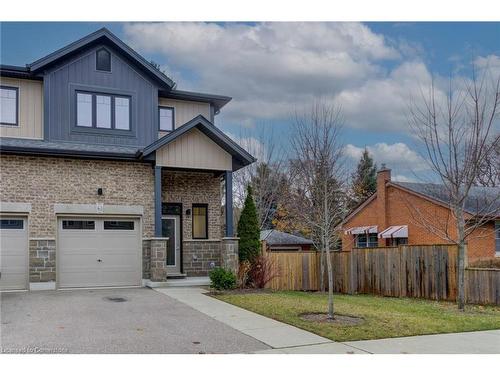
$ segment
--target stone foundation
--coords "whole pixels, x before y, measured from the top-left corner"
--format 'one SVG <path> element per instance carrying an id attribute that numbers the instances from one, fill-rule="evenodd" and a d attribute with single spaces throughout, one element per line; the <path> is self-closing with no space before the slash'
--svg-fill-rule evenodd
<path id="1" fill-rule="evenodd" d="M 207 276 L 210 270 L 216 267 L 219 267 L 221 263 L 221 259 L 220 254 L 221 244 L 220 240 L 189 240 L 187 241 L 183 241 L 183 272 L 190 276 Z"/>
<path id="2" fill-rule="evenodd" d="M 142 244 L 142 278 L 145 279 L 150 279 L 151 275 L 151 240 L 149 240 L 143 239 Z"/>
<path id="3" fill-rule="evenodd" d="M 238 255 L 239 245 L 239 238 L 233 237 L 226 237 L 222 239 L 220 248 L 221 258 L 221 266 L 226 269 L 230 270 L 237 275 L 239 266 L 239 259 Z"/>
<path id="4" fill-rule="evenodd" d="M 29 239 L 29 282 L 41 282 L 56 281 L 56 243 L 55 239 Z"/>
<path id="5" fill-rule="evenodd" d="M 151 281 L 166 281 L 167 277 L 166 260 L 167 248 L 168 238 L 155 238 L 150 240 L 151 245 L 150 250 L 151 257 L 150 264 L 150 277 Z"/>

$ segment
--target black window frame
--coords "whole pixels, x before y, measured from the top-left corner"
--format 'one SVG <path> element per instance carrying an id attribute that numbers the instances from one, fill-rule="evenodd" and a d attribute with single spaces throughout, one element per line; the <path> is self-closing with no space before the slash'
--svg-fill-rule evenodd
<path id="1" fill-rule="evenodd" d="M 11 218 L 13 219 L 0 219 L 0 229 L 5 230 L 23 230 L 24 228 L 24 220 L 22 219 L 17 219 Z"/>
<path id="2" fill-rule="evenodd" d="M 121 133 L 132 134 L 132 96 L 130 95 L 118 94 L 105 92 L 74 89 L 74 96 L 75 109 L 74 116 L 74 127 L 79 130 L 82 129 L 90 130 L 89 129 L 101 131 L 111 131 L 114 133 Z M 97 127 L 97 108 L 96 97 L 99 96 L 107 96 L 111 98 L 111 128 Z M 84 126 L 78 125 L 78 99 L 77 101 L 78 94 L 84 94 L 91 95 L 91 126 Z M 115 103 L 115 98 L 126 98 L 129 102 L 129 128 L 127 129 L 116 128 Z"/>
<path id="3" fill-rule="evenodd" d="M 192 206 L 191 214 L 192 228 L 192 239 L 208 239 L 209 235 L 209 229 L 208 224 L 209 226 L 208 217 L 208 204 L 204 203 L 193 203 Z M 194 208 L 205 208 L 205 224 L 206 232 L 204 237 L 195 237 L 194 232 Z"/>
<path id="4" fill-rule="evenodd" d="M 91 231 L 95 231 L 96 229 L 96 221 L 94 220 L 90 220 L 70 219 L 65 219 L 63 220 L 62 221 L 62 230 L 76 230 Z M 67 222 L 76 222 L 85 223 L 87 224 L 82 224 L 81 228 L 75 227 L 69 228 L 65 228 L 65 223 L 69 223 Z M 88 227 L 88 223 L 92 223 L 92 227 Z"/>
<path id="5" fill-rule="evenodd" d="M 158 106 L 158 129 L 159 131 L 170 132 L 174 130 L 175 130 L 175 108 L 170 106 Z M 160 113 L 162 109 L 164 109 L 171 110 L 172 114 L 172 128 L 169 130 L 161 129 L 161 120 Z"/>
<path id="6" fill-rule="evenodd" d="M 96 51 L 95 55 L 96 55 L 95 67 L 96 71 L 109 73 L 112 71 L 111 52 L 105 48 L 101 48 L 97 50 Z M 99 59 L 98 56 L 100 51 L 102 51 L 106 52 L 109 58 L 109 70 L 107 69 L 100 69 L 98 66 Z"/>
<path id="7" fill-rule="evenodd" d="M 16 99 L 15 118 L 15 123 L 2 122 L 0 118 L 0 125 L 11 126 L 19 126 L 19 87 L 4 85 L 0 85 L 0 89 L 9 90 L 15 91 L 16 95 Z"/>
<path id="8" fill-rule="evenodd" d="M 103 223 L 103 230 L 112 230 L 125 231 L 123 230 L 134 231 L 135 229 L 135 221 L 133 220 L 128 220 L 122 219 L 124 220 L 104 220 Z M 123 223 L 132 224 L 131 228 L 116 226 L 108 227 L 107 229 L 107 223 Z"/>

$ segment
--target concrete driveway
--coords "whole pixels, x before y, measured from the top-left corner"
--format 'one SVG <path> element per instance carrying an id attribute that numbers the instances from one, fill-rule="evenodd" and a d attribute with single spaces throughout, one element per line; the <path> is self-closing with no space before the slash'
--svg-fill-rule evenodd
<path id="1" fill-rule="evenodd" d="M 238 331 L 168 296 L 146 288 L 131 289 L 85 290 L 38 292 L 1 293 L 0 318 L 0 345 L 2 353 L 31 352 L 62 353 L 236 353 L 253 352 L 270 348 L 261 342 Z"/>

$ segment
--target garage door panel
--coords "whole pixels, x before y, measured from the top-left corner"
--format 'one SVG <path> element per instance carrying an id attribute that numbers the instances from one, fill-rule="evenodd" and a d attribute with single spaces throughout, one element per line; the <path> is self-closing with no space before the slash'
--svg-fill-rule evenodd
<path id="1" fill-rule="evenodd" d="M 1 274 L 0 281 L 0 290 L 12 290 L 27 289 L 28 257 L 28 241 L 27 222 L 26 218 L 13 218 L 14 221 L 21 221 L 22 229 L 0 229 L 0 270 Z M 2 220 L 9 220 L 3 217 Z"/>
<path id="2" fill-rule="evenodd" d="M 74 218 L 71 226 L 79 225 L 74 221 L 95 220 L 94 230 L 66 230 L 59 224 L 60 247 L 59 245 L 61 275 L 59 283 L 60 287 L 126 286 L 135 286 L 140 284 L 142 268 L 141 263 L 141 246 L 139 224 L 139 219 L 114 219 L 102 219 Z M 120 230 L 124 227 L 134 230 Z"/>

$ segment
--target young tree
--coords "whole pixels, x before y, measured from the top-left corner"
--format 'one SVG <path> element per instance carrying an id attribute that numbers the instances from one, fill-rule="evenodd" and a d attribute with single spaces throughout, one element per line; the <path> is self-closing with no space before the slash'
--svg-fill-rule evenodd
<path id="1" fill-rule="evenodd" d="M 367 149 L 365 148 L 361 157 L 357 165 L 356 171 L 351 175 L 352 182 L 350 191 L 351 195 L 349 205 L 350 208 L 354 208 L 365 200 L 376 191 L 376 173 L 377 167 Z"/>
<path id="2" fill-rule="evenodd" d="M 237 233 L 240 239 L 239 242 L 239 257 L 240 261 L 251 260 L 255 258 L 260 252 L 260 231 L 255 203 L 253 198 L 251 186 L 247 186 L 247 194 L 242 212 L 241 213 L 240 218 L 238 222 Z"/>
<path id="3" fill-rule="evenodd" d="M 470 215 L 466 212 L 465 204 L 476 198 L 471 194 L 471 190 L 478 179 L 482 165 L 490 158 L 493 151 L 498 146 L 499 136 L 497 125 L 500 101 L 500 76 L 492 81 L 487 80 L 485 73 L 479 80 L 474 71 L 472 79 L 465 83 L 464 89 L 454 89 L 452 79 L 445 98 L 440 101 L 433 82 L 427 95 L 422 94 L 422 104 L 412 104 L 410 108 L 410 124 L 415 135 L 421 142 L 425 151 L 423 155 L 429 166 L 439 179 L 442 185 L 442 193 L 446 195 L 452 218 L 448 222 L 454 225 L 454 230 L 441 226 L 425 215 L 418 215 L 421 223 L 435 233 L 458 245 L 458 275 L 457 280 L 458 296 L 457 301 L 459 309 L 463 310 L 465 305 L 465 285 L 466 241 L 471 234 L 482 227 L 493 216 L 498 214 L 498 196 L 489 197 L 485 194 L 477 200 L 478 214 Z"/>
<path id="4" fill-rule="evenodd" d="M 335 227 L 345 214 L 344 195 L 342 184 L 345 180 L 342 166 L 343 156 L 343 146 L 340 140 L 342 125 L 341 113 L 339 107 L 317 102 L 312 107 L 310 112 L 295 116 L 293 137 L 291 142 L 295 155 L 291 168 L 294 179 L 294 187 L 301 193 L 295 195 L 295 200 L 293 205 L 295 217 L 299 218 L 310 228 L 313 240 L 317 248 L 321 250 L 322 258 L 322 270 L 326 261 L 328 280 L 328 318 L 334 320 L 333 282 L 333 268 L 330 254 L 332 245 L 336 241 L 338 234 Z M 324 270 L 320 276 L 323 280 Z"/>

